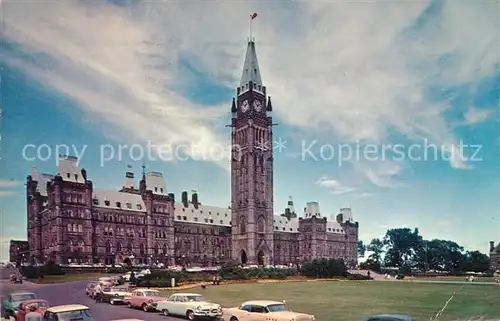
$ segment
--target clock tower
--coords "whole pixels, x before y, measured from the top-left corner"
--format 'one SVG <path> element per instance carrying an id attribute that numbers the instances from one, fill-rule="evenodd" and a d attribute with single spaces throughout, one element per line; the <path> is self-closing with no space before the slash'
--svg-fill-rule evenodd
<path id="1" fill-rule="evenodd" d="M 273 203 L 273 154 L 272 119 L 271 115 L 272 109 L 270 97 L 266 98 L 266 88 L 263 84 L 258 63 L 254 40 L 250 40 L 247 45 L 247 49 L 240 83 L 236 91 L 237 97 L 233 99 L 231 110 L 232 114 L 232 152 L 231 167 L 232 249 L 232 259 L 244 264 L 253 265 L 253 264 L 266 265 L 273 263 L 273 224 L 274 220 Z"/>

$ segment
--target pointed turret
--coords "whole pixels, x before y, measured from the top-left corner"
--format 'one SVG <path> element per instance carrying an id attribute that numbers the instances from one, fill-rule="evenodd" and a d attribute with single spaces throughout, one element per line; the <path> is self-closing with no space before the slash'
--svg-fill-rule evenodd
<path id="1" fill-rule="evenodd" d="M 144 194 L 146 191 L 147 186 L 146 185 L 146 180 L 145 165 L 142 165 L 142 178 L 140 182 L 140 186 L 139 189 L 141 194 Z"/>
<path id="2" fill-rule="evenodd" d="M 267 113 L 268 112 L 272 112 L 272 107 L 271 98 L 272 97 L 268 96 L 268 100 L 266 108 Z"/>
<path id="3" fill-rule="evenodd" d="M 255 47 L 255 42 L 252 40 L 248 42 L 248 44 L 245 59 L 243 67 L 242 74 L 240 82 L 240 87 L 243 92 L 251 88 L 259 91 L 264 92 L 265 90 L 262 80 Z"/>
<path id="4" fill-rule="evenodd" d="M 231 113 L 232 113 L 234 117 L 236 113 L 237 112 L 236 101 L 234 97 L 233 97 L 231 109 Z"/>

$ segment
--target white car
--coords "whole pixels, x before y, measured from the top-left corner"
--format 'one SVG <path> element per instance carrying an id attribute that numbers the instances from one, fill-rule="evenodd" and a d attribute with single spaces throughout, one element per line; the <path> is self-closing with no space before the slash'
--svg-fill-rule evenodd
<path id="1" fill-rule="evenodd" d="M 171 295 L 167 300 L 159 301 L 155 304 L 156 311 L 161 311 L 165 316 L 172 315 L 185 317 L 189 320 L 193 320 L 197 318 L 201 318 L 218 319 L 222 318 L 223 312 L 222 308 L 219 304 L 207 302 L 200 294 L 190 293 L 177 293 Z"/>

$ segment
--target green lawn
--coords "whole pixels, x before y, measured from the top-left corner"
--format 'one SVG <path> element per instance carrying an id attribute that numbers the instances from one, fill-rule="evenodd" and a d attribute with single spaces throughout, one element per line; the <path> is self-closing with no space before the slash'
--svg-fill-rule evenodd
<path id="1" fill-rule="evenodd" d="M 79 274 L 72 274 L 58 275 L 54 275 L 44 276 L 40 283 L 47 284 L 68 282 L 86 280 L 95 280 L 101 277 L 106 276 L 110 276 L 100 273 L 83 273 Z M 28 281 L 34 282 L 38 282 L 37 279 L 31 279 Z"/>
<path id="2" fill-rule="evenodd" d="M 207 300 L 219 303 L 224 307 L 236 306 L 246 300 L 259 299 L 286 300 L 291 309 L 315 315 L 318 321 L 353 321 L 362 320 L 367 316 L 380 313 L 397 313 L 408 314 L 416 318 L 420 321 L 429 321 L 445 304 L 455 291 L 459 290 L 463 286 L 458 284 L 441 284 L 371 281 L 313 282 L 221 285 L 217 286 L 209 286 L 205 289 L 197 288 L 188 291 L 203 294 Z M 441 321 L 466 320 L 476 317 L 500 318 L 500 286 L 492 285 L 483 286 L 471 285 L 465 285 L 450 303 L 440 319 Z"/>
<path id="3" fill-rule="evenodd" d="M 433 277 L 431 278 L 416 278 L 416 280 L 435 281 L 446 281 L 465 281 L 467 277 Z M 476 277 L 473 282 L 495 282 L 495 278 L 493 277 Z"/>

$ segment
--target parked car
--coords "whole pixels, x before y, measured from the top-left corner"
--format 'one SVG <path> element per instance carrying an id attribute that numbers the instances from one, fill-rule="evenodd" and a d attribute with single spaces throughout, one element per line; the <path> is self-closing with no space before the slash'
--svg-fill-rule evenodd
<path id="1" fill-rule="evenodd" d="M 237 321 L 241 320 L 248 321 L 260 321 L 265 320 L 284 321 L 288 321 L 292 320 L 297 321 L 314 321 L 315 319 L 314 315 L 305 314 L 291 311 L 284 302 L 262 300 L 250 301 L 242 303 L 239 307 L 227 309 L 224 313 L 224 320 Z"/>
<path id="2" fill-rule="evenodd" d="M 105 288 L 103 292 L 103 293 L 101 301 L 109 303 L 113 305 L 119 303 L 119 304 L 123 304 L 126 297 L 128 297 L 132 295 L 132 293 L 128 291 L 128 287 L 113 287 L 109 288 Z"/>
<path id="3" fill-rule="evenodd" d="M 143 309 L 143 311 L 147 312 L 156 310 L 153 303 L 164 300 L 164 298 L 160 296 L 160 292 L 156 290 L 144 289 L 138 289 L 133 291 L 131 295 L 125 298 L 124 301 L 128 306 L 130 308 L 139 308 Z"/>
<path id="4" fill-rule="evenodd" d="M 92 315 L 90 310 L 87 306 L 76 304 L 69 305 L 63 305 L 51 307 L 45 311 L 43 321 L 64 321 L 68 320 L 89 321 L 95 321 Z"/>
<path id="5" fill-rule="evenodd" d="M 161 312 L 166 316 L 170 315 L 187 317 L 188 320 L 193 320 L 200 317 L 214 319 L 222 318 L 223 313 L 222 308 L 219 304 L 207 302 L 202 295 L 193 293 L 177 293 L 171 295 L 168 299 L 154 303 L 156 310 Z"/>
<path id="6" fill-rule="evenodd" d="M 28 292 L 15 292 L 7 295 L 3 298 L 2 303 L 2 316 L 7 318 L 11 316 L 15 317 L 19 309 L 19 306 L 22 301 L 33 299 L 37 299 L 37 297 L 34 293 Z"/>
<path id="7" fill-rule="evenodd" d="M 380 314 L 378 315 L 374 315 L 367 318 L 363 321 L 415 321 L 417 320 L 407 315 L 393 314 Z"/>
<path id="8" fill-rule="evenodd" d="M 32 306 L 36 306 L 37 309 L 36 312 L 43 316 L 45 311 L 49 306 L 48 302 L 46 300 L 40 299 L 30 299 L 32 300 L 27 300 L 23 301 L 20 303 L 18 312 L 16 314 L 16 321 L 25 321 L 25 317 L 29 310 L 28 308 Z"/>

